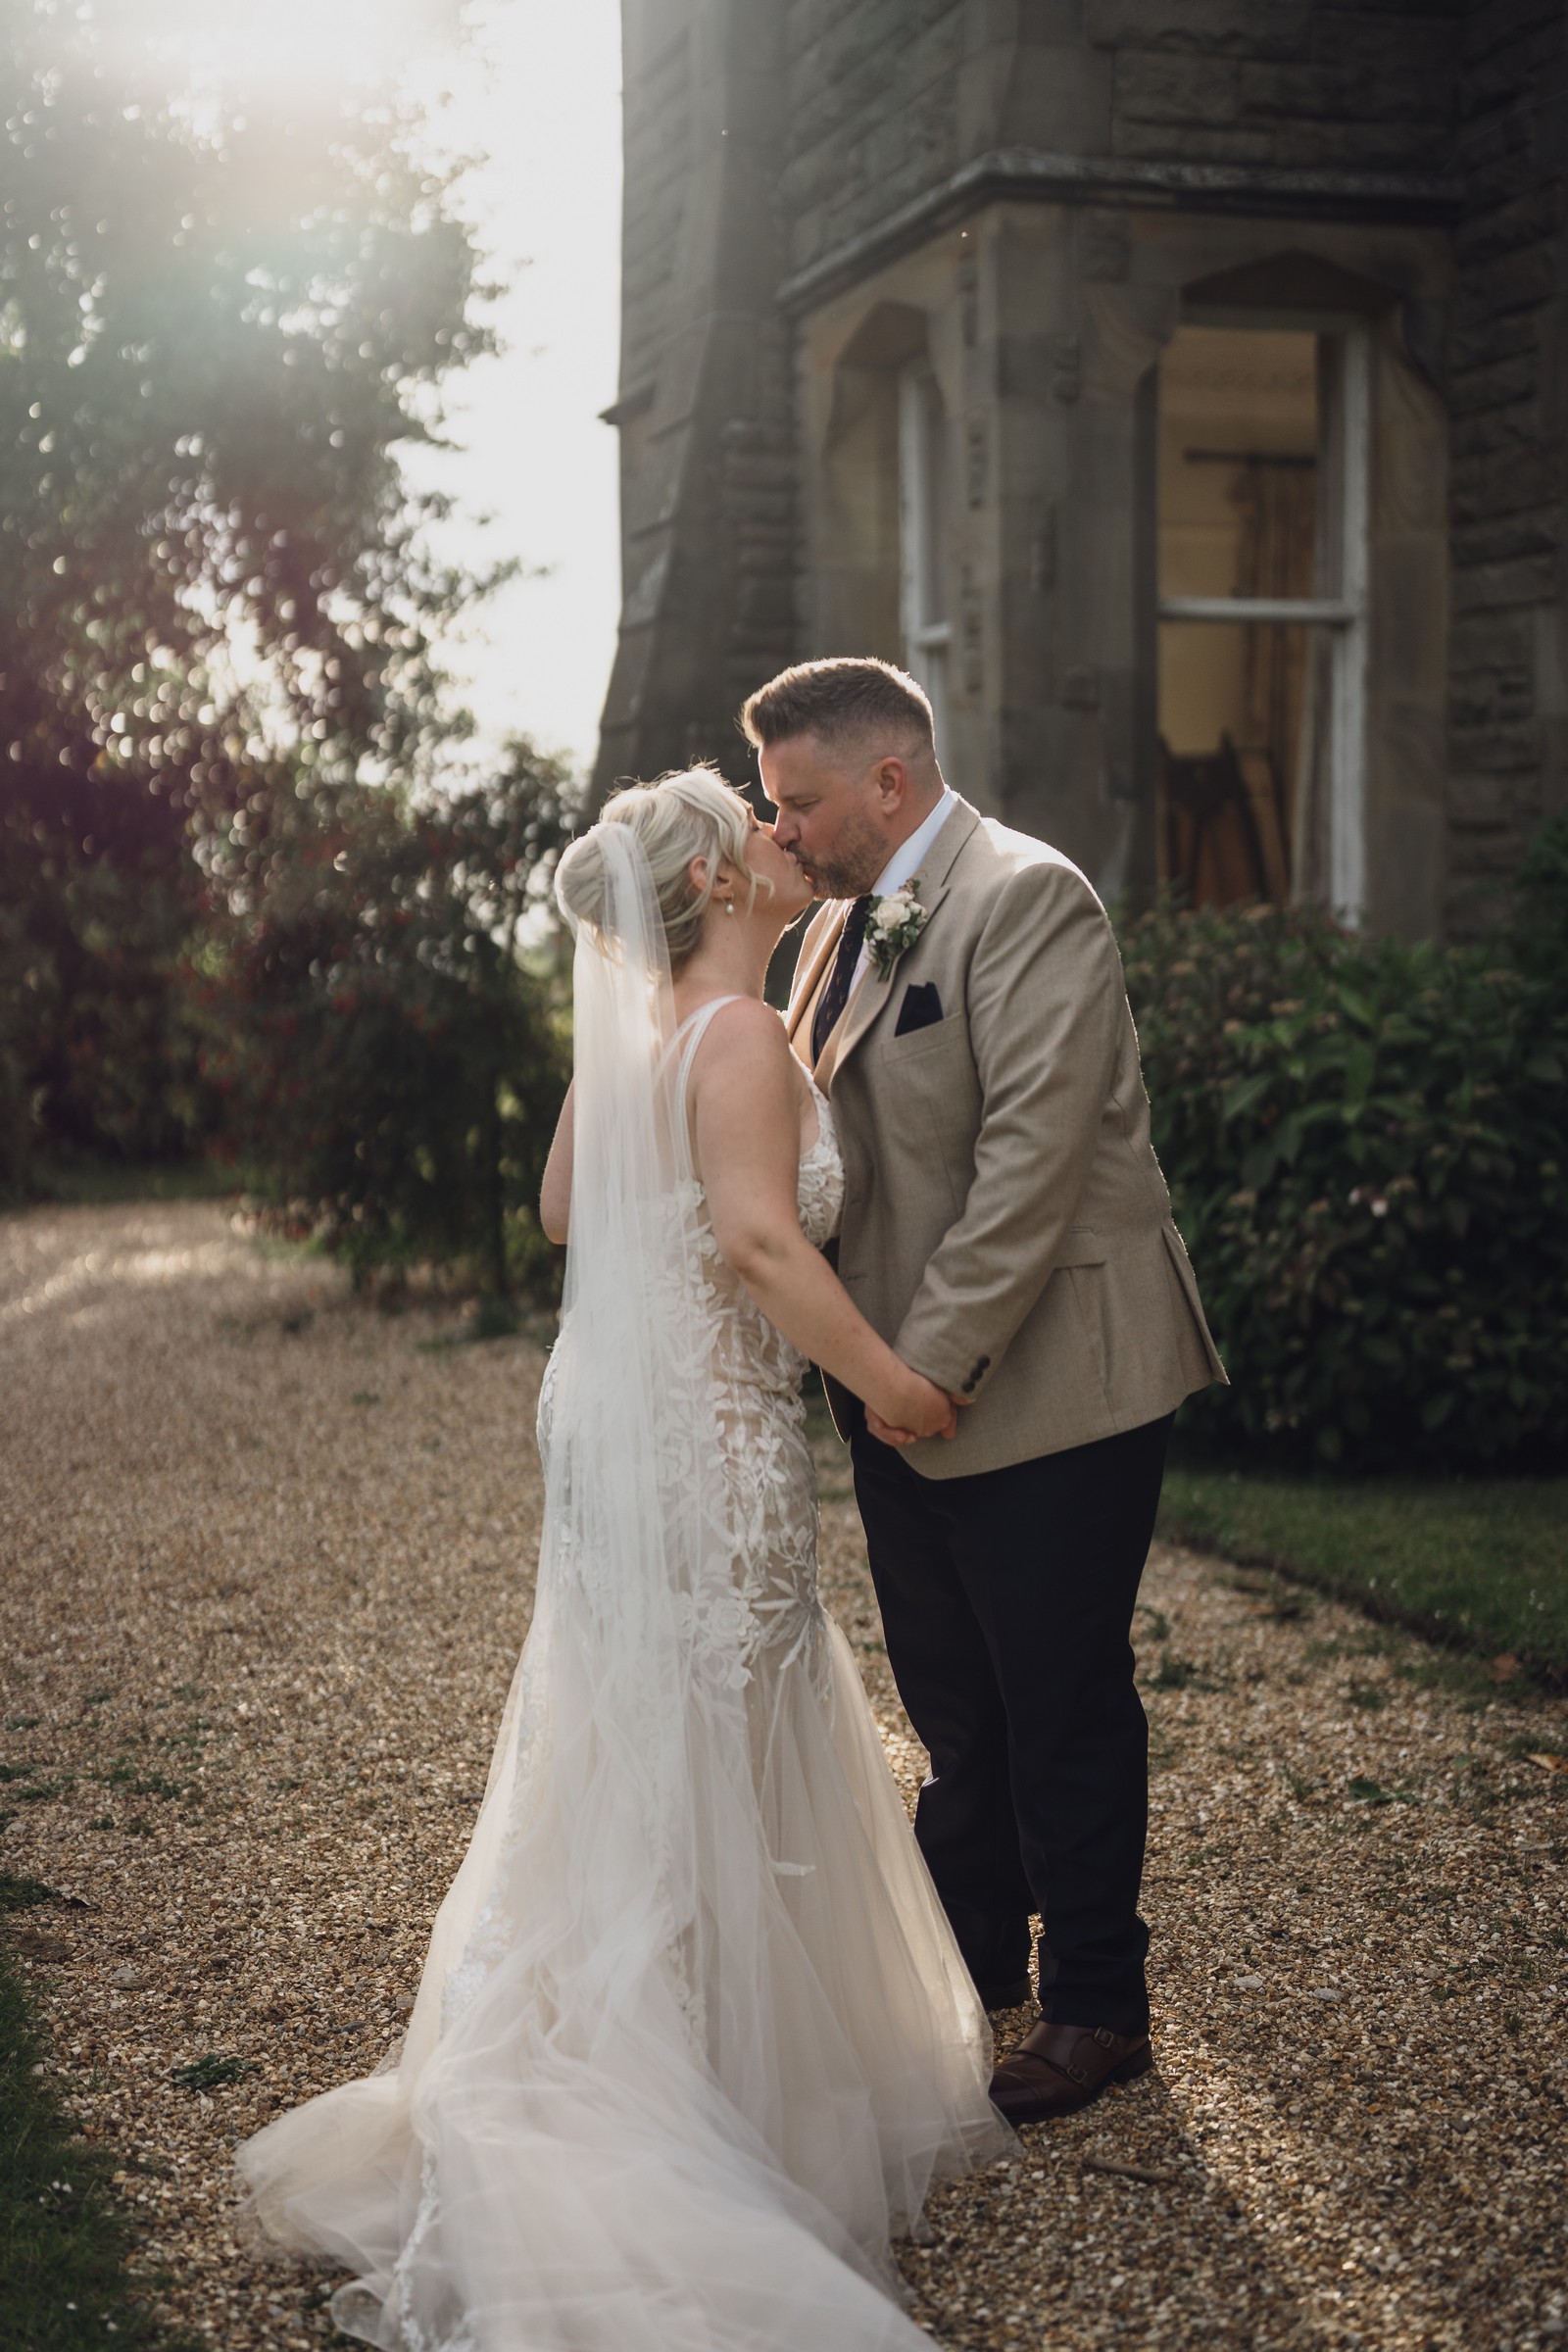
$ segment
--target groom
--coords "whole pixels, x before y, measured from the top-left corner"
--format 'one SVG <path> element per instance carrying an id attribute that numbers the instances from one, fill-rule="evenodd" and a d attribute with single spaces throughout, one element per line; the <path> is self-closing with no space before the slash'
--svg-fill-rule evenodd
<path id="1" fill-rule="evenodd" d="M 827 901 L 804 936 L 788 1018 L 793 1045 L 831 1099 L 848 1174 L 838 1273 L 873 1326 L 959 1406 L 955 1438 L 909 1441 L 830 1383 L 834 1419 L 848 1441 L 892 1669 L 931 1767 L 918 1800 L 915 1833 L 970 1971 L 990 2009 L 1027 2001 L 1030 1914 L 1041 1914 L 1041 2018 L 994 2076 L 993 2099 L 1014 2123 L 1065 2114 L 1152 2064 L 1139 1893 L 1147 1820 L 1147 1733 L 1129 1638 L 1175 1406 L 1222 1373 L 1157 1163 L 1117 947 L 1102 907 L 1084 876 L 1055 850 L 981 816 L 944 783 L 926 695 L 906 674 L 873 659 L 839 659 L 790 667 L 751 697 L 742 714 L 783 845 Z"/>

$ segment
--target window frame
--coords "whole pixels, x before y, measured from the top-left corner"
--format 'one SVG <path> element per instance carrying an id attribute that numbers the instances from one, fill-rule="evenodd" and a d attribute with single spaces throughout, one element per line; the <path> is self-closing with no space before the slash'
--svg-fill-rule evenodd
<path id="1" fill-rule="evenodd" d="M 940 388 L 928 358 L 920 357 L 900 368 L 898 378 L 898 458 L 900 539 L 900 615 L 906 666 L 924 688 L 931 702 L 939 761 L 946 757 L 948 728 L 949 652 L 953 636 L 938 509 L 948 455 L 945 445 L 948 421 Z"/>
<path id="2" fill-rule="evenodd" d="M 1328 650 L 1326 751 L 1329 901 L 1336 915 L 1350 925 L 1360 924 L 1367 906 L 1367 742 L 1371 489 L 1371 332 L 1365 320 L 1326 320 L 1311 316 L 1228 312 L 1222 317 L 1194 312 L 1183 322 L 1256 329 L 1287 325 L 1318 336 L 1320 375 L 1318 563 L 1324 574 L 1323 593 L 1302 599 L 1169 597 L 1155 593 L 1155 621 L 1306 625 L 1326 631 Z"/>

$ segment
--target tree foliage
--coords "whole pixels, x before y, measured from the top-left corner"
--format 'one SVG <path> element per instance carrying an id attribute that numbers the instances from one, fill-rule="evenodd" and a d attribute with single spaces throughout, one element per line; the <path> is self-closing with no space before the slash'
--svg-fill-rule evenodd
<path id="1" fill-rule="evenodd" d="M 479 585 L 430 559 L 426 527 L 441 504 L 410 489 L 409 450 L 439 435 L 442 379 L 488 345 L 475 251 L 450 177 L 422 161 L 417 119 L 382 95 L 330 95 L 309 71 L 245 98 L 169 81 L 166 60 L 202 22 L 196 0 L 0 0 L 4 193 L 0 229 L 0 1114 L 12 1180 L 34 1140 L 158 1152 L 206 1116 L 178 989 L 202 882 L 184 848 L 193 830 L 233 827 L 290 798 L 302 805 L 386 777 L 415 783 L 458 726 L 434 650 L 441 622 Z M 137 22 L 156 18 L 162 42 L 137 48 Z"/>
<path id="2" fill-rule="evenodd" d="M 574 804 L 561 768 L 517 742 L 501 776 L 485 789 L 456 793 L 346 788 L 329 801 L 280 802 L 215 850 L 220 916 L 203 955 L 200 999 L 208 1038 L 203 1071 L 226 1102 L 228 1134 L 278 1208 L 344 1255 L 356 1272 L 426 1261 L 470 1260 L 489 1298 L 552 1286 L 556 1262 L 533 1214 L 546 1152 L 569 1075 L 569 1043 L 554 1005 L 552 960 L 536 949 L 555 857 L 568 833 Z"/>

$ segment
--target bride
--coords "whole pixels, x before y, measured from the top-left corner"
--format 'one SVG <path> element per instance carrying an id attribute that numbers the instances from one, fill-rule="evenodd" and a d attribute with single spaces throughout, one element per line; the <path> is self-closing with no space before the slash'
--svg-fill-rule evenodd
<path id="1" fill-rule="evenodd" d="M 567 1248 L 565 1304 L 538 1411 L 547 1498 L 534 1616 L 502 1721 L 474 1837 L 438 1915 L 406 2038 L 378 2070 L 277 2119 L 237 2156 L 259 2222 L 272 2237 L 352 2268 L 330 2308 L 343 2330 L 393 2352 L 900 2352 L 930 2341 L 901 2311 L 889 2241 L 915 2229 L 931 2180 L 968 2172 L 1014 2144 L 987 2097 L 992 2054 L 986 2019 L 914 1843 L 847 1644 L 815 1595 L 816 1502 L 801 1385 L 809 1359 L 824 1365 L 897 1430 L 930 1436 L 949 1426 L 950 1400 L 896 1357 L 858 1314 L 819 1250 L 837 1228 L 844 1175 L 828 1104 L 797 1061 L 761 991 L 771 952 L 811 895 L 795 862 L 716 773 L 700 768 L 621 792 L 560 861 L 557 896 L 575 936 L 575 1077 L 544 1179 L 543 1222 Z"/>

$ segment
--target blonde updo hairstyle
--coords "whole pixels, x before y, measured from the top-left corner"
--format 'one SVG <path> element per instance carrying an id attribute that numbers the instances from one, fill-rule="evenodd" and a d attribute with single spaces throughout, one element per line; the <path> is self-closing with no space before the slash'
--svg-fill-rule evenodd
<path id="1" fill-rule="evenodd" d="M 671 973 L 677 972 L 696 949 L 722 864 L 747 884 L 746 910 L 750 912 L 760 889 L 771 894 L 771 885 L 749 866 L 746 852 L 753 821 L 751 807 L 711 765 L 704 763 L 662 776 L 652 784 L 634 783 L 608 799 L 596 825 L 566 848 L 559 862 L 555 884 L 558 903 L 568 920 L 605 934 L 605 875 L 600 841 L 607 825 L 625 825 L 634 832 L 649 869 L 664 933 Z M 690 869 L 698 858 L 707 860 L 707 879 L 699 888 Z"/>

